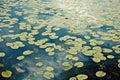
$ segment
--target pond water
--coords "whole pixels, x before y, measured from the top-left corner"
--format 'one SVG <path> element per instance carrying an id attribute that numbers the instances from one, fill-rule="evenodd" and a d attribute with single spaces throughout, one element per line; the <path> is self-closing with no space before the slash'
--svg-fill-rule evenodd
<path id="1" fill-rule="evenodd" d="M 119 17 L 120 11 L 120 0 L 0 0 L 0 80 L 119 80 L 120 78 L 120 15 Z"/>

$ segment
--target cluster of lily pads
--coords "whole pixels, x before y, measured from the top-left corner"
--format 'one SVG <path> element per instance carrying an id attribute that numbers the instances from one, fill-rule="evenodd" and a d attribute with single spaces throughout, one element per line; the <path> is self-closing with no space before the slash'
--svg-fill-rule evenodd
<path id="1" fill-rule="evenodd" d="M 41 49 L 45 51 L 49 57 L 55 57 L 56 54 L 55 51 L 63 52 L 66 54 L 65 55 L 61 61 L 60 66 L 61 64 L 60 70 L 67 71 L 71 70 L 73 67 L 81 69 L 85 66 L 78 55 L 82 54 L 85 56 L 90 58 L 93 62 L 97 64 L 108 59 L 113 59 L 115 58 L 114 54 L 120 55 L 120 26 L 118 25 L 119 19 L 119 13 L 115 12 L 119 9 L 116 5 L 120 5 L 117 3 L 113 3 L 105 0 L 101 1 L 93 0 L 52 0 L 47 2 L 47 1 L 43 2 L 42 0 L 23 0 L 15 1 L 9 0 L 11 1 L 1 2 L 0 1 L 0 5 L 2 2 L 2 7 L 0 7 L 0 16 L 2 16 L 0 19 L 0 32 L 2 35 L 0 34 L 0 43 L 4 42 L 6 47 L 8 47 L 12 50 L 20 50 L 18 49 L 23 48 L 26 46 L 25 42 L 27 42 L 27 45 L 31 46 L 33 45 L 39 49 Z M 53 80 L 55 76 L 55 70 L 54 65 L 52 66 L 46 66 L 44 70 L 40 70 L 35 72 L 35 74 L 42 76 L 46 79 L 51 80 Z M 16 60 L 20 61 L 24 61 L 26 58 L 26 56 L 31 55 L 31 56 L 35 53 L 34 50 L 29 50 L 27 49 L 22 52 L 22 55 L 16 56 Z M 74 77 L 70 77 L 69 80 L 87 80 L 89 77 L 89 75 L 80 73 Z M 14 76 L 10 70 L 5 70 L 1 72 L 0 72 L 2 77 L 7 78 Z M 108 74 L 106 72 L 98 70 L 95 74 L 97 78 L 98 77 L 104 77 Z M 43 67 L 45 63 L 41 61 L 37 61 L 39 62 L 35 63 L 35 67 L 39 67 L 39 68 Z M 63 36 L 59 36 L 58 32 L 62 29 L 66 29 L 68 34 L 63 34 Z M 8 54 L 3 51 L 0 51 L 0 59 L 4 59 L 4 57 Z M 109 41 L 115 45 L 110 45 L 110 48 L 106 47 L 102 47 L 102 45 L 106 45 L 107 41 Z M 49 42 L 49 40 L 58 40 L 62 44 L 58 44 L 53 42 Z M 102 31 L 101 27 L 105 25 L 109 27 L 105 30 L 107 31 Z M 6 27 L 8 29 L 7 34 L 3 32 Z M 120 69 L 120 61 L 118 58 L 118 66 Z M 44 32 L 40 32 L 44 27 L 45 31 Z M 14 34 L 16 27 L 18 32 Z M 6 42 L 5 42 L 8 38 L 12 39 Z M 13 12 L 12 8 L 16 8 Z M 24 79 L 27 80 L 31 80 L 29 77 L 28 79 Z M 48 17 L 46 16 L 51 15 L 53 16 Z M 10 12 L 14 13 L 14 15 L 10 13 Z M 40 38 L 38 40 L 36 36 Z M 1 62 L 0 62 L 0 64 L 5 64 Z M 39 17 L 41 15 L 43 18 Z M 61 55 L 63 54 L 59 54 L 57 55 Z M 23 21 L 20 20 L 22 19 Z"/>

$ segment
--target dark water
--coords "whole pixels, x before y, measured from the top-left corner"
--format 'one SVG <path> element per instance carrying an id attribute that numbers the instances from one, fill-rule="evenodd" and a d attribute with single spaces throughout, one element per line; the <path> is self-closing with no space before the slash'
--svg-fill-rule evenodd
<path id="1" fill-rule="evenodd" d="M 42 11 L 38 11 L 37 18 L 33 11 L 33 13 L 23 14 L 20 16 L 15 14 L 15 11 L 24 12 L 24 9 L 32 11 L 32 6 L 26 6 L 28 5 L 23 3 L 25 3 L 24 0 L 17 1 L 16 0 L 12 0 L 10 1 L 0 1 L 0 11 L 7 10 L 12 10 L 10 11 L 9 11 L 5 14 L 10 14 L 9 18 L 16 18 L 18 19 L 17 23 L 11 24 L 8 22 L 10 21 L 5 21 L 3 20 L 7 20 L 7 15 L 0 14 L 1 17 L 0 22 L 0 38 L 1 38 L 5 39 L 1 42 L 0 43 L 0 52 L 4 52 L 5 53 L 5 57 L 0 57 L 0 64 L 3 64 L 4 66 L 5 67 L 0 66 L 0 80 L 68 80 L 71 78 L 69 77 L 74 77 L 79 74 L 84 74 L 88 75 L 88 79 L 86 80 L 119 80 L 120 76 L 120 70 L 117 65 L 118 65 L 118 59 L 120 59 L 120 55 L 115 52 L 112 48 L 112 46 L 119 45 L 120 43 L 119 41 L 113 42 L 115 41 L 109 40 L 103 40 L 101 39 L 102 35 L 100 35 L 96 38 L 89 32 L 85 30 L 90 30 L 95 33 L 100 32 L 106 33 L 110 30 L 112 30 L 116 31 L 120 29 L 114 28 L 118 25 L 114 25 L 102 24 L 101 27 L 97 28 L 89 28 L 93 25 L 91 24 L 87 24 L 86 28 L 83 28 L 84 33 L 75 33 L 69 32 L 70 27 L 67 27 L 66 29 L 66 21 L 65 26 L 59 28 L 61 29 L 57 31 L 53 30 L 51 30 L 51 32 L 56 33 L 57 36 L 60 36 L 56 39 L 52 39 L 47 35 L 48 36 L 43 36 L 42 33 L 46 31 L 47 26 L 50 26 L 46 22 L 45 24 L 42 28 L 38 29 L 38 34 L 34 35 L 35 41 L 46 38 L 49 40 L 45 42 L 48 43 L 55 43 L 56 45 L 60 45 L 63 49 L 64 47 L 64 51 L 55 50 L 54 53 L 56 53 L 52 57 L 47 54 L 47 52 L 45 52 L 45 48 L 40 48 L 34 44 L 30 44 L 29 45 L 28 40 L 24 41 L 20 40 L 19 36 L 15 39 L 13 39 L 10 37 L 5 38 L 2 36 L 11 34 L 13 35 L 20 34 L 23 32 L 31 33 L 31 29 L 34 30 L 34 27 L 39 26 L 43 23 L 39 24 L 35 23 L 33 24 L 28 21 L 24 19 L 25 17 L 34 16 L 35 19 L 40 20 L 49 20 L 48 22 L 53 19 L 54 16 L 60 12 L 57 11 L 63 11 L 61 10 L 52 10 L 53 14 L 48 13 L 50 12 L 43 13 Z M 85 56 L 84 53 L 80 52 L 77 52 L 80 54 L 74 55 L 80 58 L 78 61 L 80 61 L 84 63 L 84 67 L 80 68 L 77 68 L 73 66 L 70 70 L 66 71 L 63 70 L 61 64 L 66 61 L 70 62 L 74 64 L 76 62 L 74 61 L 65 59 L 65 56 L 69 54 L 70 53 L 66 53 L 66 50 L 73 45 L 66 45 L 64 41 L 60 41 L 59 39 L 61 37 L 64 37 L 66 35 L 73 36 L 77 38 L 81 38 L 82 40 L 86 42 L 86 44 L 83 44 L 82 47 L 86 46 L 90 46 L 91 48 L 95 47 L 90 45 L 89 39 L 85 39 L 84 36 L 90 36 L 92 40 L 93 39 L 104 42 L 104 44 L 100 45 L 96 45 L 102 48 L 108 48 L 114 51 L 110 53 L 108 53 L 115 57 L 114 59 L 110 59 L 102 60 L 101 62 L 97 63 L 93 62 L 92 60 L 92 56 Z M 55 70 L 54 71 L 54 78 L 48 79 L 41 75 L 36 74 L 37 71 L 41 70 L 45 70 L 46 65 L 47 66 L 53 66 Z M 8 42 L 16 42 L 14 41 L 19 41 L 23 42 L 25 46 L 17 49 L 12 49 L 5 44 Z M 20 61 L 16 59 L 17 57 L 23 55 L 22 52 L 26 50 L 30 50 L 34 51 L 34 53 L 25 57 L 25 59 Z M 19 27 L 19 23 L 22 23 L 20 22 L 25 22 L 26 24 L 30 24 L 31 28 L 30 31 L 25 29 L 24 30 L 20 30 Z M 6 70 L 8 70 L 12 71 L 12 76 L 9 78 L 4 78 L 1 74 L 1 73 Z M 99 70 L 105 71 L 107 75 L 104 77 L 100 78 L 95 76 L 96 71 L 100 71 Z M 35 62 L 36 64 L 39 60 L 45 64 L 43 66 L 39 68 L 35 66 Z M 45 0 L 41 0 L 41 3 L 36 4 L 35 3 L 33 7 L 38 8 L 40 7 L 36 5 L 44 4 L 44 2 L 48 2 L 49 1 Z M 13 4 L 17 3 L 18 1 L 18 5 L 13 6 L 9 6 L 5 7 L 4 5 L 11 4 L 9 3 Z M 51 7 L 47 6 L 47 5 L 48 3 L 44 5 L 48 7 L 44 10 L 49 11 L 50 11 Z M 103 52 L 102 54 L 106 57 L 109 55 Z M 3 27 L 6 25 L 2 25 L 3 23 L 6 24 L 8 24 L 8 27 Z M 14 30 L 13 34 L 9 32 L 9 30 Z M 24 71 L 22 72 L 20 72 L 16 70 L 19 69 Z M 13 26 L 13 28 L 8 28 L 10 25 Z M 120 34 L 118 34 L 118 37 L 120 41 Z M 72 25 L 72 19 L 71 22 L 68 26 Z M 62 17 L 63 16 L 67 14 L 62 14 Z M 58 27 L 54 25 L 54 23 L 53 22 L 53 26 Z M 36 56 L 39 59 L 35 59 Z M 26 0 L 25 0 L 26 2 L 30 2 Z M 57 18 L 61 17 L 61 14 L 60 16 Z M 50 3 L 52 0 L 51 1 L 49 0 Z M 54 27 L 50 28 L 53 29 L 53 28 Z M 81 28 L 80 28 L 81 30 L 83 29 Z"/>

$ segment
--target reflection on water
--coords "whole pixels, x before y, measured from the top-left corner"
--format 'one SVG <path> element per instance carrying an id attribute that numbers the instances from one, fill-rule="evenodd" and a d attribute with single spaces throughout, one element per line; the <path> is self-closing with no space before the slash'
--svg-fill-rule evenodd
<path id="1" fill-rule="evenodd" d="M 119 0 L 18 0 L 20 1 L 14 0 L 1 0 L 0 3 L 0 80 L 119 80 L 120 76 L 120 30 L 119 23 L 120 19 L 119 14 L 120 14 L 119 7 Z"/>

